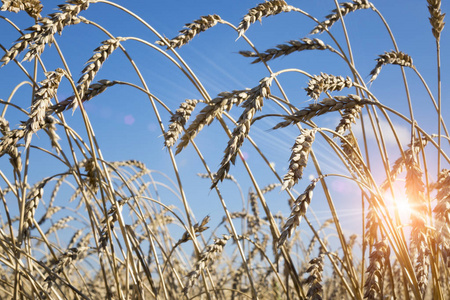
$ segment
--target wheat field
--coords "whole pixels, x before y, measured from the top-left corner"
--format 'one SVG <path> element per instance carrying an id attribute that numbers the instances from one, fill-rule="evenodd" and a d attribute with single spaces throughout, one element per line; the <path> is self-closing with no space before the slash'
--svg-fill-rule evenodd
<path id="1" fill-rule="evenodd" d="M 446 3 L 436 0 L 403 2 L 402 11 L 387 11 L 388 19 L 376 6 L 384 1 L 354 0 L 350 2 L 320 1 L 305 6 L 323 14 L 309 14 L 300 1 L 270 0 L 247 7 L 250 2 L 242 2 L 221 12 L 207 12 L 193 1 L 186 15 L 199 12 L 194 19 L 180 20 L 184 9 L 159 13 L 139 9 L 139 1 L 69 0 L 64 3 L 34 0 L 2 0 L 0 11 L 0 108 L 0 299 L 450 299 L 450 136 L 445 123 L 450 112 L 446 97 L 448 39 L 444 30 Z M 412 30 L 418 24 L 395 22 L 395 14 L 411 15 L 420 3 L 423 18 L 413 35 L 397 36 L 394 29 Z M 421 48 L 428 50 L 417 58 L 408 53 L 420 53 Z M 174 25 L 179 26 L 177 34 L 171 31 Z"/>

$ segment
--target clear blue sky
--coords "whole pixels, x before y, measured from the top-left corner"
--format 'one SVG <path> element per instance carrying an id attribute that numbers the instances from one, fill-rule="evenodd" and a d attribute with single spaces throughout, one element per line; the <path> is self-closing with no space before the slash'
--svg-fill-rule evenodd
<path id="1" fill-rule="evenodd" d="M 143 94 L 126 87 L 115 86 L 86 105 L 92 123 L 105 158 L 112 161 L 116 160 L 137 159 L 142 161 L 151 169 L 159 170 L 174 178 L 167 150 L 163 149 L 163 138 L 148 99 Z M 269 72 L 261 65 L 250 65 L 250 59 L 239 56 L 238 50 L 251 50 L 242 38 L 237 40 L 237 34 L 230 28 L 221 24 L 201 34 L 178 51 L 198 76 L 212 97 L 223 91 L 255 87 Z M 400 1 L 374 0 L 374 4 L 382 13 L 391 27 L 400 49 L 413 57 L 415 64 L 435 92 L 435 47 L 428 19 L 429 15 L 425 0 Z M 161 34 L 169 38 L 176 36 L 185 23 L 189 23 L 203 15 L 216 14 L 236 25 L 250 8 L 257 5 L 259 1 L 143 1 L 116 1 L 142 17 Z M 186 99 L 197 99 L 201 96 L 179 70 L 154 50 L 132 41 L 122 43 L 139 67 L 147 81 L 151 92 L 164 101 L 173 111 Z M 372 10 L 351 13 L 345 20 L 349 32 L 357 68 L 363 76 L 368 75 L 378 55 L 394 49 L 380 20 Z M 297 12 L 262 19 L 262 24 L 254 23 L 246 34 L 260 51 L 292 39 L 315 36 L 329 42 L 327 35 L 309 36 L 314 23 Z M 205 172 L 192 147 L 188 147 L 177 159 L 187 196 L 197 218 L 210 213 L 218 223 L 223 213 L 215 193 L 208 190 L 209 181 L 194 177 L 197 172 Z M 57 40 L 68 62 L 74 77 L 78 78 L 86 62 L 106 36 L 95 28 L 82 24 L 66 28 Z M 267 119 L 252 127 L 251 135 L 283 176 L 288 165 L 289 152 L 297 133 L 292 130 L 268 131 L 278 119 Z M 153 42 L 157 40 L 155 35 L 121 11 L 102 3 L 95 3 L 81 15 L 100 24 L 116 36 L 135 36 Z M 292 67 L 303 69 L 311 74 L 325 73 L 345 76 L 350 75 L 348 68 L 337 56 L 330 53 L 309 52 L 278 59 L 270 64 L 274 71 Z M 406 101 L 398 66 L 386 66 L 372 86 L 372 92 L 383 102 L 405 112 Z M 211 168 L 216 171 L 228 140 L 217 124 L 213 124 L 199 135 L 196 140 Z M 138 83 L 137 77 L 123 54 L 116 50 L 106 62 L 96 78 Z M 304 76 L 289 74 L 280 77 L 293 104 L 303 108 L 311 102 L 303 90 L 308 80 Z M 340 181 L 332 184 L 338 193 L 337 202 L 345 225 L 346 216 L 361 213 L 353 208 L 359 199 L 350 195 L 353 185 Z M 418 118 L 426 124 L 428 115 L 434 120 L 426 93 L 413 73 L 407 70 L 414 102 L 421 108 L 416 111 Z M 0 98 L 6 100 L 15 85 L 26 79 L 14 63 L 0 69 Z M 320 20 L 334 8 L 334 1 L 288 1 L 288 3 L 307 11 Z M 243 148 L 261 186 L 276 181 L 247 143 Z M 325 172 L 339 172 L 340 167 L 330 155 L 322 140 L 313 145 Z M 31 175 L 37 180 L 54 173 L 61 165 L 49 170 L 49 158 L 37 155 Z M 231 211 L 240 210 L 241 202 L 237 189 L 229 183 L 219 184 Z M 274 213 L 281 211 L 288 215 L 287 195 L 275 191 L 267 198 Z M 1 44 L 8 49 L 19 35 L 9 24 L 0 19 Z M 49 71 L 62 66 L 54 47 L 47 47 L 43 57 Z M 34 23 L 23 12 L 17 15 L 1 12 L 23 29 Z M 245 193 L 251 185 L 239 162 L 229 173 L 240 179 Z M 442 64 L 444 71 L 449 65 L 449 44 L 445 27 L 442 40 Z M 12 100 L 20 106 L 29 107 L 29 88 L 23 87 Z M 82 133 L 83 129 L 79 112 L 66 112 L 67 122 Z M 444 111 L 449 113 L 448 92 L 445 83 L 449 81 L 449 72 L 443 72 Z M 308 175 L 314 175 L 314 170 L 308 167 L 304 180 L 296 186 L 300 192 L 309 184 Z M 51 13 L 59 2 L 53 0 L 44 2 L 44 14 Z M 325 205 L 312 205 L 322 220 L 328 218 Z M 10 127 L 16 127 L 23 116 L 12 111 L 7 114 L 13 121 Z M 72 95 L 66 81 L 57 96 L 61 99 Z M 340 24 L 336 24 L 331 30 L 345 47 Z M 323 120 L 322 126 L 330 125 L 332 129 L 339 116 Z M 265 114 L 278 111 L 274 105 L 266 101 Z M 166 129 L 170 115 L 159 107 Z M 450 11 L 448 1 L 443 1 L 442 11 Z M 7 158 L 3 156 L 0 166 L 7 169 Z M 237 119 L 241 110 L 234 109 L 231 114 Z M 32 70 L 32 63 L 23 63 L 28 70 Z M 181 206 L 174 198 L 166 201 Z M 351 225 L 354 219 L 349 217 L 347 225 Z"/>

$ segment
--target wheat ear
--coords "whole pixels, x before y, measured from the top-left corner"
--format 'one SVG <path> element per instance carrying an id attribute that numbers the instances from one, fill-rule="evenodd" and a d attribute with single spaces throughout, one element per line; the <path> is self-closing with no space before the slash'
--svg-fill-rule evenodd
<path id="1" fill-rule="evenodd" d="M 376 79 L 380 72 L 382 67 L 387 64 L 391 64 L 398 65 L 405 67 L 414 67 L 413 63 L 413 59 L 407 54 L 402 52 L 392 51 L 390 52 L 385 52 L 385 53 L 381 55 L 380 54 L 378 59 L 376 59 L 377 63 L 377 64 L 374 69 L 370 72 L 371 77 L 370 82 L 372 82 Z"/>
<path id="2" fill-rule="evenodd" d="M 164 135 L 165 141 L 165 147 L 172 147 L 176 142 L 179 136 L 183 130 L 185 125 L 189 119 L 199 100 L 191 100 L 187 99 L 185 102 L 181 103 L 180 107 L 176 111 L 170 118 L 170 123 L 167 130 Z"/>
<path id="3" fill-rule="evenodd" d="M 437 193 L 436 197 L 437 201 L 437 204 L 434 209 L 434 213 L 436 214 L 436 227 L 437 241 L 441 248 L 442 255 L 444 264 L 450 269 L 450 170 L 444 169 L 439 173 L 438 181 L 435 186 Z"/>
<path id="4" fill-rule="evenodd" d="M 440 40 L 440 36 L 445 24 L 444 20 L 445 14 L 446 13 L 443 14 L 440 7 L 441 7 L 441 0 L 427 0 L 428 6 L 429 11 L 431 16 L 429 19 L 430 23 L 432 26 L 432 31 L 433 35 L 436 39 L 438 41 Z"/>
<path id="5" fill-rule="evenodd" d="M 40 14 L 42 10 L 43 6 L 39 0 L 2 0 L 3 5 L 0 7 L 0 11 L 7 11 L 14 12 L 16 13 L 20 11 L 24 11 L 30 16 L 36 20 L 41 18 Z"/>

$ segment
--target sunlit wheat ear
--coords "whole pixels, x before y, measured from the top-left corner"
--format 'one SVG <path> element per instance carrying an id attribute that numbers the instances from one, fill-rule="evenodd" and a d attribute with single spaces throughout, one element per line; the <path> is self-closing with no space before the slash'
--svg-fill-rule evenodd
<path id="1" fill-rule="evenodd" d="M 58 6 L 60 11 L 52 14 L 39 20 L 39 24 L 34 25 L 26 30 L 31 32 L 26 34 L 19 38 L 15 45 L 12 46 L 0 60 L 5 65 L 15 58 L 29 46 L 29 50 L 25 55 L 24 60 L 32 60 L 36 55 L 40 55 L 44 51 L 46 43 L 50 45 L 54 42 L 54 36 L 56 33 L 60 34 L 65 26 L 76 24 L 80 22 L 78 15 L 81 11 L 86 10 L 89 6 L 89 0 L 70 0 L 65 4 Z"/>
<path id="2" fill-rule="evenodd" d="M 167 43 L 173 48 L 179 48 L 185 45 L 197 35 L 202 32 L 206 30 L 215 26 L 221 20 L 220 16 L 216 15 L 206 15 L 208 16 L 203 16 L 199 19 L 195 20 L 191 23 L 185 24 L 186 29 L 181 30 L 178 36 L 172 39 L 168 39 L 156 41 L 156 44 L 163 46 L 167 46 L 168 49 Z"/>
<path id="3" fill-rule="evenodd" d="M 361 159 L 357 154 L 359 151 L 358 141 L 354 135 L 350 133 L 342 137 L 346 139 L 341 139 L 341 147 L 342 151 L 346 154 L 346 159 L 350 167 L 352 172 L 357 173 L 357 169 L 361 174 L 365 174 L 364 162 Z"/>
<path id="4" fill-rule="evenodd" d="M 356 10 L 373 8 L 373 4 L 366 0 L 353 0 L 353 2 L 348 2 L 340 3 L 340 13 L 343 17 L 352 12 L 356 11 Z M 325 21 L 323 21 L 319 24 L 312 30 L 310 34 L 314 34 L 321 33 L 326 30 L 330 28 L 339 20 L 340 16 L 338 10 L 334 9 L 332 14 L 327 15 Z"/>
<path id="5" fill-rule="evenodd" d="M 369 246 L 369 248 L 373 246 L 375 241 L 378 240 L 379 221 L 376 214 L 375 207 L 375 199 L 372 197 L 369 201 L 369 205 L 367 214 L 365 220 L 366 220 L 366 224 L 365 228 L 366 230 L 365 234 L 365 238 Z"/>
<path id="6" fill-rule="evenodd" d="M 44 120 L 45 120 L 45 128 L 50 139 L 52 147 L 59 153 L 59 149 L 61 148 L 58 141 L 60 140 L 60 138 L 56 132 L 56 122 L 57 122 L 55 118 L 49 115 L 47 115 Z"/>
<path id="7" fill-rule="evenodd" d="M 0 11 L 9 11 L 17 13 L 18 12 L 22 10 L 26 12 L 27 14 L 35 19 L 37 19 L 41 18 L 40 12 L 42 11 L 43 6 L 39 0 L 4 0 L 2 1 L 3 5 L 0 7 Z"/>
<path id="8" fill-rule="evenodd" d="M 270 86 L 274 77 L 266 77 L 261 80 L 259 85 L 251 90 L 247 99 L 242 105 L 245 109 L 237 122 L 237 125 L 233 131 L 232 136 L 228 143 L 223 160 L 222 161 L 213 182 L 211 188 L 214 188 L 218 183 L 224 179 L 230 168 L 230 164 L 234 163 L 239 150 L 249 133 L 253 118 L 256 112 L 262 108 L 264 98 L 268 98 L 270 94 Z"/>
<path id="9" fill-rule="evenodd" d="M 215 239 L 214 244 L 208 245 L 204 251 L 200 255 L 199 259 L 195 265 L 195 270 L 188 274 L 188 280 L 183 290 L 183 294 L 187 294 L 190 288 L 194 285 L 195 281 L 200 275 L 201 273 L 214 258 L 214 256 L 218 255 L 222 253 L 223 249 L 227 242 L 232 236 L 223 235 L 221 239 Z"/>
<path id="10" fill-rule="evenodd" d="M 392 52 L 385 52 L 385 54 L 379 55 L 379 59 L 376 59 L 377 63 L 377 64 L 374 69 L 370 72 L 371 77 L 370 82 L 374 81 L 378 76 L 383 66 L 389 64 L 399 65 L 405 67 L 414 67 L 413 63 L 413 59 L 407 54 L 402 52 L 390 51 Z"/>
<path id="11" fill-rule="evenodd" d="M 431 16 L 429 19 L 432 26 L 432 31 L 433 35 L 436 39 L 438 42 L 440 39 L 440 35 L 444 27 L 445 23 L 444 21 L 445 13 L 443 14 L 440 7 L 441 7 L 441 0 L 427 0 L 428 4 L 428 8 Z"/>
<path id="12" fill-rule="evenodd" d="M 6 152 L 10 157 L 10 162 L 14 169 L 20 172 L 22 169 L 22 163 L 21 154 L 18 150 L 18 147 L 14 144 L 12 144 L 6 148 Z M 3 136 L 8 135 L 10 131 L 9 123 L 5 118 L 1 117 L 0 118 L 0 132 L 1 132 Z"/>
<path id="13" fill-rule="evenodd" d="M 426 225 L 427 211 L 428 211 L 427 204 L 424 193 L 424 184 L 422 179 L 423 175 L 416 158 L 417 152 L 413 150 L 413 155 L 406 160 L 405 165 L 406 169 L 405 188 L 407 197 L 412 208 L 411 219 L 411 247 L 417 251 L 417 256 L 415 260 L 415 269 L 420 291 L 424 295 L 428 283 L 429 259 L 429 245 L 427 240 L 428 232 Z"/>
<path id="14" fill-rule="evenodd" d="M 348 130 L 351 128 L 351 123 L 356 124 L 356 119 L 360 117 L 361 110 L 363 106 L 361 105 L 356 105 L 353 107 L 347 108 L 343 110 L 341 119 L 335 130 L 337 134 L 342 135 Z"/>
<path id="15" fill-rule="evenodd" d="M 317 183 L 320 179 L 320 177 L 311 181 L 311 182 L 305 190 L 301 195 L 297 197 L 294 204 L 289 217 L 286 221 L 283 227 L 278 241 L 277 246 L 280 247 L 284 244 L 287 238 L 291 236 L 295 228 L 299 226 L 301 219 L 306 213 L 308 207 L 311 201 L 313 195 L 313 191 Z"/>
<path id="16" fill-rule="evenodd" d="M 206 216 L 200 223 L 196 223 L 193 227 L 195 235 L 198 236 L 199 236 L 201 232 L 206 231 L 209 227 L 206 226 L 210 220 L 210 216 Z M 181 238 L 178 241 L 175 245 L 175 247 L 190 240 L 192 240 L 192 238 L 188 231 L 185 231 Z"/>
<path id="17" fill-rule="evenodd" d="M 295 52 L 299 52 L 307 50 L 329 50 L 333 52 L 338 53 L 335 49 L 328 45 L 321 40 L 315 39 L 304 38 L 300 40 L 292 40 L 284 44 L 277 45 L 276 48 L 269 49 L 263 52 L 258 54 L 254 52 L 250 51 L 238 51 L 242 56 L 256 58 L 252 63 L 253 64 L 261 62 L 267 62 L 273 59 L 275 59 L 281 56 L 285 56 Z"/>
<path id="18" fill-rule="evenodd" d="M 303 129 L 301 133 L 297 138 L 292 148 L 292 152 L 290 158 L 290 162 L 287 174 L 283 177 L 282 189 L 290 189 L 302 178 L 304 169 L 307 165 L 308 157 L 311 150 L 311 147 L 315 137 L 316 130 Z"/>
<path id="19" fill-rule="evenodd" d="M 237 29 L 240 37 L 249 28 L 251 24 L 255 23 L 257 21 L 261 21 L 263 17 L 267 17 L 269 16 L 278 14 L 282 12 L 288 12 L 292 10 L 292 6 L 288 5 L 284 0 L 270 0 L 272 1 L 267 1 L 263 3 L 260 3 L 257 7 L 250 9 L 248 13 L 244 16 Z"/>
<path id="20" fill-rule="evenodd" d="M 22 232 L 23 236 L 27 236 L 30 230 L 34 225 L 34 216 L 40 200 L 43 196 L 44 190 L 43 188 L 46 182 L 42 182 L 32 187 L 32 188 L 27 195 L 26 200 L 24 215 L 24 219 L 23 230 Z"/>
<path id="21" fill-rule="evenodd" d="M 84 91 L 84 94 L 82 98 L 82 102 L 88 101 L 100 94 L 104 92 L 108 88 L 118 83 L 115 81 L 111 81 L 104 79 L 92 84 L 90 84 L 88 89 Z M 74 95 L 73 95 L 58 103 L 52 106 L 51 109 L 53 112 L 58 113 L 71 108 L 77 103 Z"/>
<path id="22" fill-rule="evenodd" d="M 29 118 L 25 124 L 25 145 L 27 148 L 30 144 L 32 134 L 43 128 L 46 124 L 45 119 L 48 109 L 52 106 L 51 99 L 55 97 L 58 88 L 62 78 L 65 74 L 64 70 L 58 68 L 55 72 L 49 72 L 46 74 L 47 78 L 40 83 L 41 87 L 35 92 L 35 97 L 33 101 Z"/>
<path id="23" fill-rule="evenodd" d="M 228 111 L 234 106 L 239 106 L 243 102 L 249 98 L 251 89 L 246 89 L 244 90 L 237 90 L 230 92 L 222 92 L 215 98 L 210 101 L 207 106 L 202 109 L 195 118 L 193 122 L 187 127 L 185 134 L 181 137 L 180 142 L 177 146 L 177 154 L 181 152 L 189 143 L 190 139 L 195 138 L 198 133 L 203 129 L 205 125 L 209 125 L 217 118 L 222 116 L 223 112 Z"/>
<path id="24" fill-rule="evenodd" d="M 316 75 L 308 81 L 308 88 L 305 88 L 307 95 L 315 100 L 318 100 L 320 96 L 323 92 L 329 91 L 330 92 L 343 90 L 345 88 L 349 88 L 353 87 L 353 81 L 349 77 L 345 78 L 341 76 L 336 76 L 322 73 L 318 76 Z"/>
<path id="25" fill-rule="evenodd" d="M 87 62 L 88 65 L 81 71 L 84 73 L 78 81 L 78 85 L 77 88 L 82 100 L 84 98 L 85 94 L 89 89 L 91 83 L 103 64 L 106 60 L 119 46 L 121 41 L 124 41 L 125 39 L 120 37 L 116 37 L 102 42 L 102 45 L 94 50 L 96 52 Z M 75 109 L 77 106 L 76 101 L 72 108 Z"/>
<path id="26" fill-rule="evenodd" d="M 366 281 L 364 285 L 364 299 L 382 299 L 380 298 L 383 294 L 383 282 L 386 265 L 389 261 L 390 249 L 386 239 L 374 244 L 374 250 L 370 253 L 369 258 L 370 262 L 367 268 L 366 273 L 368 274 Z"/>
<path id="27" fill-rule="evenodd" d="M 180 107 L 176 111 L 170 118 L 170 123 L 167 130 L 164 135 L 165 141 L 165 147 L 172 147 L 176 142 L 179 136 L 182 132 L 186 123 L 189 119 L 199 100 L 186 100 L 185 102 L 181 103 Z"/>
<path id="28" fill-rule="evenodd" d="M 314 300 L 318 300 L 322 299 L 323 292 L 322 281 L 322 276 L 324 264 L 324 254 L 320 254 L 319 256 L 313 259 L 309 263 L 310 265 L 306 272 L 310 274 L 308 278 L 306 279 L 305 284 L 309 285 L 307 295 L 308 299 Z"/>
<path id="29" fill-rule="evenodd" d="M 283 128 L 301 122 L 305 122 L 310 120 L 314 117 L 322 115 L 330 112 L 337 111 L 343 109 L 350 109 L 356 106 L 362 106 L 368 104 L 377 105 L 377 103 L 371 100 L 359 97 L 359 96 L 350 94 L 346 96 L 336 96 L 332 98 L 327 98 L 317 103 L 312 103 L 306 108 L 300 110 L 291 115 L 282 116 L 286 120 L 283 122 L 281 122 L 274 126 L 273 129 Z"/>
<path id="30" fill-rule="evenodd" d="M 439 173 L 438 181 L 435 185 L 437 192 L 436 199 L 437 203 L 434 209 L 435 216 L 436 222 L 436 232 L 437 236 L 436 240 L 441 248 L 442 255 L 444 264 L 450 269 L 450 170 L 444 169 Z"/>

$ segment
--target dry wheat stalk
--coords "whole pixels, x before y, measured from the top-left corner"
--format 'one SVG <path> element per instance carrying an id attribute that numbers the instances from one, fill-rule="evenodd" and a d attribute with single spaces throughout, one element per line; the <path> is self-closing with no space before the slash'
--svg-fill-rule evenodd
<path id="1" fill-rule="evenodd" d="M 179 136 L 182 132 L 186 123 L 189 119 L 199 100 L 190 100 L 185 100 L 171 117 L 169 126 L 168 130 L 164 133 L 165 143 L 165 147 L 172 147 L 176 142 Z"/>
<path id="2" fill-rule="evenodd" d="M 345 78 L 341 76 L 337 76 L 321 73 L 320 76 L 314 75 L 314 77 L 309 80 L 307 89 L 305 88 L 307 95 L 315 100 L 319 100 L 320 94 L 327 91 L 331 92 L 336 91 L 340 91 L 345 88 L 349 88 L 353 87 L 353 81 L 349 77 Z"/>
<path id="3" fill-rule="evenodd" d="M 441 0 L 427 0 L 428 4 L 428 9 L 430 13 L 431 17 L 429 19 L 430 23 L 432 26 L 432 31 L 433 35 L 438 42 L 440 39 L 440 35 L 444 27 L 445 23 L 444 21 L 445 13 L 443 14 L 440 7 L 441 7 Z"/>
<path id="4" fill-rule="evenodd" d="M 319 39 L 302 38 L 301 40 L 292 40 L 287 42 L 287 44 L 281 44 L 276 46 L 276 48 L 269 49 L 260 54 L 250 51 L 238 51 L 242 56 L 256 58 L 252 63 L 253 64 L 261 62 L 268 62 L 268 61 L 279 57 L 288 55 L 294 52 L 298 52 L 306 50 L 329 50 L 333 52 L 338 53 L 336 50 Z"/>
<path id="5" fill-rule="evenodd" d="M 308 121 L 314 117 L 322 115 L 329 112 L 337 111 L 337 110 L 354 108 L 356 106 L 362 106 L 368 104 L 377 105 L 377 103 L 371 100 L 359 97 L 359 96 L 351 94 L 347 96 L 336 96 L 332 98 L 328 98 L 324 99 L 320 102 L 310 104 L 308 107 L 298 111 L 291 115 L 283 116 L 285 120 L 284 122 L 281 122 L 274 126 L 273 129 L 283 128 L 296 123 Z"/>
<path id="6" fill-rule="evenodd" d="M 85 98 L 85 94 L 89 89 L 91 83 L 103 64 L 106 60 L 119 46 L 121 41 L 124 41 L 125 39 L 121 37 L 114 37 L 116 38 L 109 39 L 102 42 L 102 45 L 95 49 L 94 52 L 97 52 L 85 63 L 89 64 L 82 70 L 83 75 L 81 77 L 78 81 L 77 89 L 81 99 Z M 75 109 L 77 106 L 76 101 L 72 108 Z"/>
<path id="7" fill-rule="evenodd" d="M 214 188 L 218 183 L 224 179 L 230 168 L 230 163 L 234 163 L 239 150 L 249 133 L 253 118 L 256 112 L 262 108 L 264 98 L 268 98 L 270 94 L 270 86 L 274 77 L 266 77 L 261 80 L 259 85 L 251 90 L 247 99 L 242 105 L 245 109 L 237 122 L 237 125 L 233 131 L 232 136 L 228 143 L 227 147 L 224 152 L 225 154 L 213 182 L 211 188 Z"/>
<path id="8" fill-rule="evenodd" d="M 195 138 L 198 133 L 202 130 L 205 125 L 209 125 L 217 118 L 222 116 L 223 112 L 228 111 L 234 106 L 238 106 L 247 99 L 250 95 L 250 89 L 246 89 L 244 90 L 237 90 L 230 92 L 223 92 L 209 102 L 206 107 L 203 108 L 196 117 L 194 121 L 190 124 L 186 130 L 185 134 L 181 137 L 180 142 L 177 146 L 177 154 L 181 152 L 189 143 L 190 140 Z"/>
<path id="9" fill-rule="evenodd" d="M 163 40 L 156 41 L 156 44 L 163 46 L 167 46 L 167 49 L 172 48 L 179 48 L 185 45 L 197 35 L 201 32 L 205 31 L 210 28 L 214 27 L 217 23 L 221 21 L 220 16 L 214 14 L 214 15 L 201 16 L 200 19 L 195 20 L 191 23 L 185 24 L 186 29 L 181 30 L 178 36 L 170 40 L 166 38 Z"/>
<path id="10" fill-rule="evenodd" d="M 8 11 L 17 13 L 18 12 L 22 10 L 24 11 L 30 16 L 37 20 L 41 18 L 40 12 L 42 11 L 43 6 L 39 0 L 2 0 L 3 5 L 0 7 L 0 11 Z"/>
<path id="11" fill-rule="evenodd" d="M 437 192 L 436 199 L 437 203 L 434 209 L 436 224 L 437 241 L 441 248 L 442 255 L 444 264 L 450 269 L 450 170 L 444 169 L 439 173 L 438 181 L 435 185 Z"/>
<path id="12" fill-rule="evenodd" d="M 25 55 L 24 60 L 32 60 L 36 55 L 40 55 L 44 50 L 46 44 L 51 45 L 54 41 L 54 35 L 57 33 L 61 34 L 62 30 L 66 26 L 77 24 L 80 22 L 78 15 L 82 10 L 86 10 L 89 6 L 89 0 L 70 0 L 65 4 L 58 6 L 60 11 L 49 15 L 49 17 L 39 19 L 39 23 L 27 29 L 30 33 L 25 34 L 19 38 L 15 45 L 10 48 L 0 60 L 5 65 L 15 58 L 29 46 L 29 50 Z"/>
<path id="13" fill-rule="evenodd" d="M 277 247 L 281 247 L 285 242 L 287 238 L 291 236 L 296 227 L 299 226 L 301 219 L 306 213 L 308 207 L 311 201 L 313 195 L 313 191 L 317 183 L 320 179 L 320 177 L 311 181 L 311 182 L 301 195 L 297 197 L 294 204 L 289 217 L 286 221 L 281 231 L 279 239 L 277 243 Z"/>
<path id="14" fill-rule="evenodd" d="M 221 239 L 215 239 L 213 244 L 207 246 L 205 250 L 200 254 L 200 257 L 195 266 L 195 270 L 194 270 L 188 274 L 188 279 L 183 290 L 183 294 L 187 294 L 189 290 L 193 285 L 195 281 L 200 275 L 202 271 L 206 268 L 208 263 L 213 260 L 214 256 L 219 255 L 222 251 L 227 242 L 231 237 L 227 235 L 223 235 Z"/>
<path id="15" fill-rule="evenodd" d="M 46 126 L 46 117 L 48 109 L 52 106 L 51 99 L 55 97 L 58 88 L 62 78 L 65 74 L 65 71 L 59 68 L 52 72 L 46 72 L 46 79 L 40 82 L 41 86 L 35 93 L 29 117 L 25 124 L 25 130 L 24 134 L 25 138 L 25 147 L 29 146 L 31 142 L 31 135 Z"/>
<path id="16" fill-rule="evenodd" d="M 383 240 L 375 244 L 373 250 L 369 256 L 370 263 L 366 271 L 368 274 L 366 281 L 364 285 L 365 292 L 364 293 L 364 298 L 369 300 L 376 299 L 383 299 L 383 284 L 384 274 L 386 266 L 389 262 L 390 249 L 387 240 L 383 238 Z"/>
<path id="17" fill-rule="evenodd" d="M 259 4 L 257 7 L 250 9 L 248 13 L 244 16 L 237 28 L 240 37 L 249 28 L 251 24 L 255 23 L 257 21 L 261 21 L 262 17 L 266 17 L 278 14 L 282 12 L 287 12 L 291 11 L 293 7 L 289 5 L 283 0 L 271 0 Z"/>
<path id="18" fill-rule="evenodd" d="M 311 147 L 315 137 L 316 130 L 303 129 L 300 134 L 297 138 L 292 148 L 292 152 L 290 158 L 290 162 L 287 174 L 283 177 L 282 190 L 286 189 L 290 189 L 301 179 L 303 175 L 303 171 L 307 164 L 309 154 L 311 150 Z"/>
<path id="19" fill-rule="evenodd" d="M 380 72 L 383 65 L 390 64 L 399 65 L 405 67 L 409 67 L 413 68 L 414 67 L 412 58 L 407 54 L 402 52 L 390 51 L 392 52 L 385 52 L 385 54 L 379 55 L 379 59 L 376 59 L 377 63 L 377 64 L 374 69 L 370 72 L 371 77 L 370 82 L 372 82 L 376 79 Z"/>
<path id="20" fill-rule="evenodd" d="M 115 81 L 110 81 L 105 79 L 101 79 L 96 83 L 90 84 L 88 89 L 84 91 L 84 95 L 81 99 L 82 102 L 88 101 L 100 94 L 104 92 L 108 88 L 118 83 Z M 52 106 L 50 109 L 56 113 L 64 112 L 62 111 L 72 108 L 76 105 L 75 96 L 73 95 L 64 100 Z"/>
<path id="21" fill-rule="evenodd" d="M 336 23 L 339 19 L 341 14 L 343 17 L 350 13 L 360 9 L 366 9 L 373 8 L 373 4 L 366 0 L 353 0 L 353 2 L 348 2 L 340 3 L 340 9 L 339 7 L 340 15 L 337 9 L 333 9 L 333 14 L 326 15 L 326 20 L 317 25 L 311 32 L 310 34 L 314 34 L 321 33 L 328 29 Z"/>
<path id="22" fill-rule="evenodd" d="M 310 266 L 306 271 L 311 275 L 304 281 L 309 286 L 307 294 L 308 299 L 315 300 L 321 300 L 323 293 L 322 280 L 322 276 L 324 264 L 324 255 L 322 252 L 319 256 L 309 261 Z"/>

